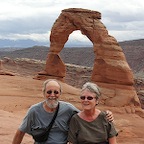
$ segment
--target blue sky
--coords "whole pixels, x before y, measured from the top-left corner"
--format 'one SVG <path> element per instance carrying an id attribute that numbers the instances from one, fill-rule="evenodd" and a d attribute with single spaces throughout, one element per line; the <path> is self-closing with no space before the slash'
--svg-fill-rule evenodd
<path id="1" fill-rule="evenodd" d="M 51 29 L 53 24 L 60 14 L 63 9 L 70 8 L 83 8 L 98 11 L 103 15 L 101 20 L 106 27 L 110 35 L 115 37 L 119 41 L 123 41 L 139 39 L 144 39 L 144 5 L 142 0 L 84 0 L 28 0 L 0 0 L 0 40 L 15 40 L 13 41 L 20 40 L 33 40 L 39 42 L 44 42 L 49 43 L 49 38 Z M 68 42 L 73 43 L 84 43 L 89 44 L 90 42 L 86 36 L 82 35 L 79 31 L 74 31 L 70 36 Z"/>

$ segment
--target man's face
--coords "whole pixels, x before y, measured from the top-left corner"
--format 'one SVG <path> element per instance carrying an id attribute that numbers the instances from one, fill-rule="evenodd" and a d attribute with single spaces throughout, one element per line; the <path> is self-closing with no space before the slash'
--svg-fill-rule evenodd
<path id="1" fill-rule="evenodd" d="M 46 100 L 46 103 L 49 108 L 56 108 L 57 107 L 60 95 L 61 95 L 60 88 L 59 84 L 55 81 L 49 81 L 51 82 L 47 83 L 45 92 L 44 96 Z"/>

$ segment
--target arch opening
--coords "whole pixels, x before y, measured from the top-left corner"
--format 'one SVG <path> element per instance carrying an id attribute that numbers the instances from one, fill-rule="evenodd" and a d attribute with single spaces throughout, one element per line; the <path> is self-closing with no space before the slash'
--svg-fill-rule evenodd
<path id="1" fill-rule="evenodd" d="M 91 79 L 92 81 L 97 82 L 113 84 L 128 85 L 133 85 L 134 83 L 133 75 L 131 70 L 127 62 L 124 54 L 121 47 L 119 45 L 115 38 L 109 35 L 107 30 L 103 23 L 100 21 L 101 17 L 101 16 L 100 12 L 83 9 L 79 9 L 74 8 L 70 9 L 67 9 L 62 11 L 62 12 L 58 18 L 55 22 L 52 28 L 50 38 L 50 49 L 47 57 L 46 64 L 45 73 L 48 75 L 57 77 L 62 79 L 65 77 L 66 71 L 64 62 L 61 59 L 59 55 L 64 46 L 67 42 L 71 33 L 78 30 L 82 32 L 92 43 L 93 45 L 93 49 L 95 57 Z"/>

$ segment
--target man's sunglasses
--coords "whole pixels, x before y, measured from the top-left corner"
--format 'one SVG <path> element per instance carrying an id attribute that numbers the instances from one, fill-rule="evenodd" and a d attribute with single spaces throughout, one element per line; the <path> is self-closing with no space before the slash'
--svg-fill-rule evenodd
<path id="1" fill-rule="evenodd" d="M 48 89 L 47 94 L 53 94 L 51 93 L 58 94 L 59 94 L 59 91 L 55 90 L 54 91 L 50 90 L 49 91 Z"/>
<path id="2" fill-rule="evenodd" d="M 87 96 L 88 97 L 84 96 L 80 96 L 80 99 L 83 100 L 87 99 L 88 100 L 92 100 L 97 97 Z"/>

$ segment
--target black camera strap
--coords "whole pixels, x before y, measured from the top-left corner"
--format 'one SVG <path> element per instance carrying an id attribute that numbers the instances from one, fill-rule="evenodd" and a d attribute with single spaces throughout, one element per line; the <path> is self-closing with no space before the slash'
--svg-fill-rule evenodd
<path id="1" fill-rule="evenodd" d="M 49 132 L 53 125 L 58 113 L 59 107 L 60 104 L 58 102 L 58 105 L 54 115 L 50 123 L 47 127 L 48 128 L 46 128 L 48 132 Z"/>
<path id="2" fill-rule="evenodd" d="M 37 142 L 43 142 L 47 141 L 47 140 L 49 136 L 50 131 L 53 125 L 55 120 L 58 113 L 60 103 L 59 102 L 53 117 L 50 123 L 47 127 L 43 128 L 33 129 L 32 132 L 33 139 Z"/>

